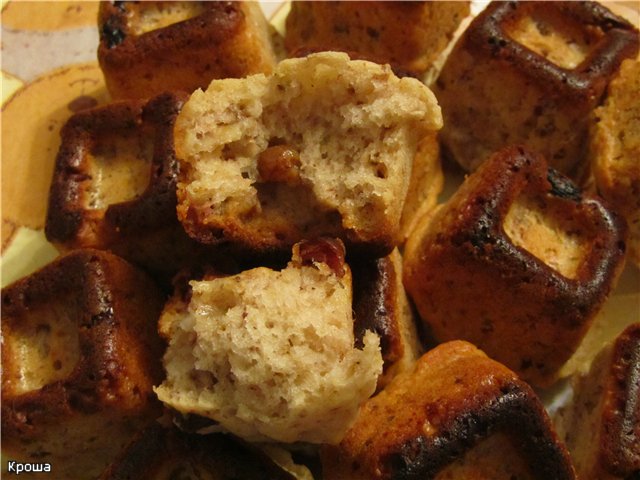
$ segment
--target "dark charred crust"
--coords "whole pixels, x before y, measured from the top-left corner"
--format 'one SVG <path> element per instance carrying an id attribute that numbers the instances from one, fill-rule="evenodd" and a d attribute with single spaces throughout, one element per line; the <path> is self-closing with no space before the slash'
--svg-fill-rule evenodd
<path id="1" fill-rule="evenodd" d="M 176 157 L 173 139 L 173 126 L 187 96 L 183 94 L 165 93 L 151 100 L 142 108 L 138 121 L 141 128 L 145 128 L 151 132 L 154 144 L 153 153 L 151 175 L 149 186 L 141 196 L 133 200 L 109 206 L 105 214 L 106 220 L 118 230 L 124 233 L 150 229 L 169 223 L 174 223 L 176 219 L 175 211 L 177 202 L 176 193 L 176 187 L 179 170 L 179 163 Z"/>
<path id="2" fill-rule="evenodd" d="M 61 144 L 56 160 L 50 193 L 45 232 L 49 241 L 56 243 L 71 242 L 79 233 L 85 219 L 90 215 L 106 218 L 114 230 L 126 232 L 147 229 L 167 223 L 175 214 L 176 203 L 175 188 L 177 177 L 177 166 L 170 133 L 171 126 L 185 98 L 171 95 L 163 95 L 152 101 L 145 107 L 141 101 L 122 102 L 81 112 L 72 116 L 62 129 Z M 84 194 L 92 182 L 85 159 L 100 137 L 109 132 L 123 133 L 142 132 L 143 128 L 152 132 L 154 143 L 151 178 L 147 190 L 137 199 L 120 204 L 107 206 L 106 211 L 89 213 Z"/>
<path id="3" fill-rule="evenodd" d="M 624 264 L 626 227 L 623 219 L 598 198 L 583 194 L 556 173 L 549 179 L 547 163 L 543 157 L 523 147 L 515 146 L 500 150 L 487 159 L 438 213 L 409 259 L 405 258 L 405 285 L 423 319 L 440 342 L 460 338 L 476 344 L 494 358 L 521 374 L 525 380 L 540 386 L 547 385 L 577 347 L 593 318 L 609 294 Z M 513 240 L 507 232 L 508 214 L 520 200 L 540 206 L 550 222 L 579 230 L 581 263 L 567 276 Z M 500 343 L 498 339 L 515 336 L 514 346 Z M 470 315 L 469 304 L 485 313 L 475 317 Z M 516 309 L 513 298 L 523 299 Z"/>
<path id="4" fill-rule="evenodd" d="M 81 248 L 93 248 L 108 249 L 161 277 L 168 282 L 171 276 L 180 268 L 202 263 L 225 263 L 223 256 L 218 254 L 218 245 L 222 243 L 220 238 L 210 238 L 207 245 L 201 245 L 198 238 L 192 239 L 178 220 L 176 191 L 180 164 L 176 156 L 173 137 L 173 125 L 188 94 L 179 92 L 161 94 L 148 101 L 137 100 L 116 102 L 109 105 L 81 111 L 71 117 L 61 130 L 61 144 L 56 158 L 50 191 L 45 231 L 48 240 L 64 249 Z M 90 193 L 94 185 L 91 167 L 91 155 L 102 138 L 127 138 L 138 137 L 141 143 L 150 145 L 150 158 L 139 159 L 149 165 L 147 187 L 133 198 L 95 208 L 90 205 Z"/>
<path id="5" fill-rule="evenodd" d="M 401 480 L 418 480 L 435 478 L 438 472 L 455 460 L 460 458 L 480 441 L 496 433 L 505 433 L 520 448 L 530 467 L 534 478 L 547 479 L 574 479 L 575 475 L 570 466 L 566 452 L 558 446 L 548 424 L 544 420 L 543 408 L 531 390 L 525 384 L 513 382 L 502 387 L 502 394 L 495 398 L 487 399 L 473 409 L 458 415 L 447 424 L 441 426 L 439 435 L 430 438 L 419 436 L 400 446 L 396 452 L 390 453 L 383 463 L 387 472 L 394 472 L 389 476 L 383 477 Z"/>
<path id="6" fill-rule="evenodd" d="M 495 154 L 494 160 L 482 175 L 485 180 L 477 189 L 478 195 L 473 197 L 473 202 L 466 211 L 473 220 L 472 224 L 463 222 L 450 232 L 451 241 L 475 261 L 483 263 L 503 276 L 508 275 L 516 282 L 540 285 L 547 294 L 546 300 L 550 305 L 549 314 L 571 328 L 580 324 L 587 311 L 591 311 L 605 300 L 624 254 L 624 240 L 626 232 L 624 221 L 604 205 L 599 199 L 582 197 L 578 188 L 572 185 L 570 181 L 557 173 L 548 174 L 546 163 L 542 157 L 522 147 L 509 147 Z M 567 208 L 578 208 L 590 228 L 599 233 L 592 241 L 592 248 L 576 278 L 567 278 L 528 252 L 515 246 L 504 232 L 502 225 L 512 203 L 523 193 L 538 195 L 550 194 L 567 201 Z"/>
<path id="7" fill-rule="evenodd" d="M 555 170 L 556 169 L 548 168 L 547 179 L 551 186 L 550 194 L 558 197 L 573 200 L 579 203 L 582 199 L 581 190 L 569 179 Z"/>
<path id="8" fill-rule="evenodd" d="M 640 471 L 640 323 L 635 323 L 630 326 L 619 336 L 614 345 L 613 358 L 610 371 L 611 381 L 611 398 L 604 418 L 601 432 L 603 436 L 603 452 L 601 459 L 604 468 L 611 473 L 620 477 L 631 478 Z"/>
<path id="9" fill-rule="evenodd" d="M 113 48 L 123 42 L 126 36 L 120 23 L 118 18 L 111 17 L 105 21 L 101 30 L 100 31 L 100 35 L 101 41 L 105 42 L 109 49 Z"/>
<path id="10" fill-rule="evenodd" d="M 399 329 L 399 318 L 400 312 L 397 311 L 398 294 L 396 277 L 398 273 L 389 257 L 365 261 L 351 262 L 353 281 L 353 300 L 355 345 L 358 349 L 363 347 L 363 338 L 366 331 L 371 331 L 379 335 L 385 370 L 402 356 L 403 350 Z"/>
<path id="11" fill-rule="evenodd" d="M 479 15 L 469 28 L 466 38 L 466 46 L 471 49 L 489 49 L 492 56 L 517 65 L 518 70 L 522 72 L 529 78 L 535 79 L 557 95 L 585 99 L 590 103 L 597 103 L 602 95 L 610 78 L 625 58 L 632 58 L 638 53 L 639 43 L 638 31 L 629 23 L 595 2 L 493 2 Z M 594 47 L 587 58 L 573 71 L 558 66 L 511 39 L 505 30 L 506 26 L 529 14 L 536 9 L 556 9 L 569 18 L 578 18 L 586 28 L 600 29 L 604 36 Z"/>
<path id="12" fill-rule="evenodd" d="M 241 5 L 237 2 L 229 1 L 219 2 L 199 2 L 204 7 L 204 11 L 196 17 L 179 22 L 158 30 L 153 30 L 140 35 L 131 35 L 128 23 L 128 10 L 135 8 L 136 2 L 120 2 L 119 7 L 103 2 L 99 15 L 102 35 L 98 53 L 101 60 L 111 68 L 130 66 L 138 62 L 152 58 L 161 59 L 168 51 L 175 52 L 204 45 L 216 45 L 232 37 L 243 27 L 245 20 Z"/>
<path id="13" fill-rule="evenodd" d="M 140 433 L 116 461 L 101 475 L 101 480 L 127 480 L 135 478 L 154 478 L 162 473 L 169 474 L 169 478 L 183 478 L 185 468 L 211 473 L 222 478 L 241 478 L 249 480 L 257 480 L 267 478 L 275 480 L 295 480 L 293 476 L 280 468 L 268 457 L 255 447 L 227 434 L 194 435 L 185 433 L 173 428 L 168 428 L 155 424 Z"/>
<path id="14" fill-rule="evenodd" d="M 301 265 L 312 265 L 316 263 L 324 263 L 332 269 L 336 276 L 341 277 L 345 275 L 345 247 L 341 240 L 337 239 L 322 238 L 315 240 L 304 240 L 299 243 L 299 254 Z"/>
<path id="15" fill-rule="evenodd" d="M 140 366 L 156 385 L 162 378 L 161 356 L 162 346 L 153 326 L 160 313 L 163 299 L 155 284 L 144 274 L 114 255 L 101 251 L 86 249 L 72 252 L 28 277 L 18 281 L 2 290 L 3 336 L 7 339 L 34 309 L 59 304 L 69 297 L 72 301 L 63 305 L 77 326 L 80 359 L 67 377 L 48 384 L 39 389 L 16 395 L 5 384 L 8 366 L 3 370 L 2 409 L 2 423 L 3 441 L 10 436 L 14 440 L 35 438 L 44 426 L 61 421 L 75 414 L 90 414 L 111 406 L 114 392 L 119 390 L 126 372 L 121 357 L 125 339 L 124 329 L 135 334 L 140 352 L 149 351 L 149 357 L 139 357 Z M 146 312 L 141 312 L 127 302 L 144 295 Z M 134 308 L 136 318 L 127 324 L 123 323 L 130 315 L 129 308 Z M 130 286 L 135 285 L 135 295 Z"/>

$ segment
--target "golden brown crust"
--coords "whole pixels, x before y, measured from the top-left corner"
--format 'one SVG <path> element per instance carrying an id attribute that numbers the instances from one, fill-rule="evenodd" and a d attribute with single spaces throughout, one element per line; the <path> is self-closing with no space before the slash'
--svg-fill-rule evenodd
<path id="1" fill-rule="evenodd" d="M 470 12 L 470 2 L 316 2 L 294 1 L 286 20 L 285 46 L 289 54 L 299 55 L 300 50 L 312 51 L 331 50 L 357 54 L 351 58 L 362 58 L 379 63 L 388 63 L 400 70 L 418 76 L 428 69 L 449 42 L 460 23 Z"/>
<path id="2" fill-rule="evenodd" d="M 137 429 L 160 414 L 160 406 L 151 389 L 162 377 L 160 358 L 164 349 L 155 328 L 164 299 L 155 284 L 143 273 L 112 254 L 95 250 L 77 250 L 4 289 L 2 293 L 3 322 L 2 379 L 2 443 L 11 458 L 53 462 L 60 473 L 65 472 L 72 478 L 85 468 L 102 468 Z M 25 351 L 23 337 L 33 327 L 37 331 L 54 332 L 61 322 L 70 322 L 71 332 L 69 341 L 60 345 L 48 340 L 59 349 L 73 349 L 73 343 L 77 342 L 77 356 L 69 366 L 58 360 L 58 369 L 67 368 L 68 374 L 50 381 L 46 378 L 37 385 L 28 385 L 24 379 L 24 372 L 40 366 L 29 364 L 31 351 Z M 56 312 L 50 324 L 38 316 L 44 309 Z M 96 434 L 97 428 L 114 435 L 91 440 Z M 30 349 L 38 349 L 38 339 L 32 337 L 28 344 Z M 52 349 L 47 356 L 64 356 L 64 352 Z M 81 431 L 83 423 L 90 426 L 88 432 Z M 69 451 L 76 452 L 69 458 Z"/>
<path id="3" fill-rule="evenodd" d="M 139 434 L 115 462 L 110 465 L 100 476 L 100 480 L 115 480 L 181 478 L 189 472 L 197 472 L 215 478 L 241 478 L 247 480 L 255 480 L 267 478 L 275 480 L 294 480 L 294 476 L 281 469 L 268 457 L 254 446 L 242 442 L 227 434 L 212 434 L 206 435 L 188 434 L 174 428 L 154 424 Z"/>
<path id="4" fill-rule="evenodd" d="M 148 98 L 166 91 L 178 90 L 191 92 L 198 88 L 205 88 L 213 78 L 238 78 L 257 73 L 269 73 L 277 62 L 270 43 L 267 23 L 259 6 L 253 2 L 237 2 L 225 1 L 221 2 L 158 2 L 108 2 L 102 2 L 99 15 L 100 43 L 98 50 L 98 57 L 109 90 L 114 99 L 133 98 Z M 145 9 L 157 9 L 162 16 L 163 8 L 191 8 L 193 17 L 159 28 L 137 34 L 135 30 L 141 28 Z"/>
<path id="5" fill-rule="evenodd" d="M 205 248 L 188 237 L 176 217 L 176 188 L 178 168 L 171 129 L 187 95 L 166 93 L 146 102 L 139 100 L 118 102 L 105 106 L 80 112 L 72 116 L 63 128 L 51 186 L 45 231 L 47 239 L 63 250 L 78 248 L 108 249 L 128 260 L 164 277 L 169 277 L 179 269 L 201 263 L 206 257 L 212 260 L 218 257 L 212 248 Z"/>
<path id="6" fill-rule="evenodd" d="M 404 283 L 424 322 L 438 340 L 464 339 L 472 342 L 534 384 L 548 384 L 562 365 L 576 349 L 595 315 L 611 290 L 623 265 L 625 230 L 625 222 L 598 199 L 584 195 L 566 179 L 548 168 L 543 158 L 521 147 L 511 147 L 494 154 L 478 171 L 469 177 L 448 203 L 438 210 L 433 217 L 426 216 L 414 230 L 406 245 L 404 259 Z M 541 222 L 558 222 L 557 230 L 569 229 L 579 240 L 580 247 L 572 253 L 579 260 L 574 271 L 563 274 L 527 249 L 545 250 L 544 245 L 518 245 L 505 231 L 505 220 L 513 207 L 523 196 L 540 210 Z"/>
<path id="7" fill-rule="evenodd" d="M 580 178 L 587 169 L 586 161 L 589 115 L 598 104 L 607 84 L 625 58 L 632 58 L 638 53 L 639 33 L 632 25 L 595 2 L 492 2 L 471 24 L 450 55 L 434 87 L 435 92 L 442 107 L 445 120 L 441 138 L 448 153 L 467 170 L 473 170 L 493 152 L 507 145 L 523 143 L 538 151 L 548 158 L 551 166 L 575 178 Z M 528 31 L 525 27 L 522 41 L 515 40 L 523 24 L 530 24 L 538 37 L 552 38 L 557 34 L 560 43 L 536 50 L 535 42 L 527 39 Z M 553 58 L 554 53 L 571 51 L 585 49 L 584 57 L 569 65 L 561 66 L 563 57 Z"/>
<path id="8" fill-rule="evenodd" d="M 575 477 L 566 450 L 558 441 L 542 405 L 529 386 L 508 369 L 492 360 L 468 343 L 459 341 L 443 344 L 422 356 L 412 371 L 399 375 L 387 388 L 364 404 L 355 423 L 338 447 L 326 447 L 322 453 L 324 479 L 401 479 L 435 478 L 437 474 L 480 442 L 497 434 L 504 434 L 524 458 L 532 478 L 570 479 Z M 497 465 L 513 461 L 496 452 L 493 462 Z"/>

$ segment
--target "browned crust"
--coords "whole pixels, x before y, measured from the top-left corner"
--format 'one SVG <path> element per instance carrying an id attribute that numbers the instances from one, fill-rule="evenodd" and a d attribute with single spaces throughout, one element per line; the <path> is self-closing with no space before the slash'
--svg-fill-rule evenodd
<path id="1" fill-rule="evenodd" d="M 164 427 L 159 424 L 154 424 L 140 433 L 118 459 L 111 464 L 100 477 L 101 480 L 118 480 L 163 478 L 169 472 L 180 476 L 179 472 L 193 468 L 214 474 L 216 478 L 240 478 L 248 480 L 269 478 L 275 480 L 294 480 L 294 476 L 281 469 L 263 453 L 254 447 L 226 434 L 193 435 L 184 433 L 175 428 Z"/>
<path id="2" fill-rule="evenodd" d="M 155 328 L 162 306 L 163 298 L 156 286 L 147 276 L 121 259 L 109 253 L 89 249 L 75 251 L 49 265 L 32 275 L 16 282 L 2 291 L 2 334 L 6 337 L 11 335 L 11 331 L 30 310 L 57 302 L 70 293 L 77 302 L 77 318 L 80 358 L 74 370 L 65 378 L 24 394 L 14 395 L 6 374 L 2 378 L 2 440 L 37 438 L 39 431 L 47 425 L 64 421 L 74 414 L 90 414 L 113 407 L 134 413 L 143 408 L 160 410 L 151 387 L 162 379 L 161 357 L 163 347 Z M 6 358 L 4 348 L 2 354 L 3 364 L 7 365 L 16 359 Z M 133 381 L 139 394 L 129 390 Z"/>
<path id="3" fill-rule="evenodd" d="M 150 57 L 161 58 L 169 52 L 179 52 L 183 49 L 220 44 L 233 38 L 246 22 L 242 2 L 223 1 L 219 2 L 199 2 L 206 10 L 199 16 L 139 35 L 134 35 L 129 26 L 127 12 L 127 2 L 101 2 L 98 21 L 100 26 L 100 41 L 98 55 L 102 63 L 110 68 L 128 68 Z"/>
<path id="4" fill-rule="evenodd" d="M 405 251 L 404 276 L 405 286 L 426 325 L 440 341 L 462 338 L 470 341 L 535 384 L 546 384 L 577 347 L 593 317 L 608 295 L 623 265 L 626 230 L 624 220 L 605 206 L 598 198 L 585 196 L 568 180 L 550 169 L 542 157 L 522 147 L 509 147 L 496 153 L 471 176 L 434 218 L 415 229 Z M 526 192 L 555 199 L 575 218 L 580 218 L 590 235 L 588 251 L 574 278 L 567 278 L 524 249 L 514 245 L 503 229 L 504 220 L 512 204 L 520 194 Z"/>
<path id="5" fill-rule="evenodd" d="M 465 35 L 465 45 L 470 51 L 479 50 L 514 64 L 525 76 L 538 82 L 552 95 L 579 99 L 593 105 L 598 103 L 606 88 L 608 81 L 625 58 L 632 58 L 638 53 L 639 43 L 638 31 L 626 20 L 612 13 L 605 7 L 595 2 L 515 2 L 492 2 L 471 24 Z M 568 18 L 578 19 L 586 28 L 599 28 L 604 32 L 604 36 L 592 50 L 589 55 L 577 68 L 570 70 L 558 66 L 510 38 L 505 27 L 537 9 L 555 9 L 561 11 Z"/>
<path id="6" fill-rule="evenodd" d="M 178 165 L 173 144 L 172 127 L 186 97 L 181 94 L 163 94 L 146 104 L 141 101 L 120 102 L 78 113 L 72 116 L 61 131 L 61 146 L 57 156 L 50 194 L 45 233 L 51 242 L 78 245 L 91 245 L 102 247 L 109 245 L 112 237 L 117 236 L 116 231 L 124 234 L 161 227 L 176 222 L 176 188 Z M 87 173 L 85 157 L 103 134 L 119 131 L 142 131 L 153 138 L 154 149 L 150 182 L 146 190 L 135 200 L 107 206 L 106 211 L 88 211 L 84 194 L 87 185 L 91 180 Z M 79 238 L 82 232 L 90 232 L 94 238 Z M 106 222 L 109 226 L 100 227 L 101 222 Z M 101 234 L 108 238 L 100 238 Z"/>
<path id="7" fill-rule="evenodd" d="M 229 243 L 229 247 L 240 255 L 258 258 L 281 257 L 287 253 L 295 243 L 301 239 L 315 239 L 328 236 L 340 238 L 344 243 L 350 255 L 357 258 L 381 257 L 389 254 L 399 242 L 399 231 L 388 222 L 382 223 L 376 231 L 365 235 L 353 229 L 345 229 L 339 223 L 332 221 L 310 221 L 301 226 L 294 225 L 282 226 L 278 232 L 270 231 L 272 226 L 252 228 L 236 217 L 217 217 L 211 222 L 202 217 L 207 214 L 189 203 L 188 198 L 181 198 L 181 190 L 178 185 L 178 216 L 184 229 L 191 238 L 204 245 L 216 245 Z M 338 212 L 328 211 L 323 212 L 326 217 L 339 218 Z"/>
<path id="8" fill-rule="evenodd" d="M 468 170 L 473 170 L 493 152 L 510 144 L 527 143 L 545 155 L 552 166 L 584 184 L 589 168 L 586 158 L 589 126 L 593 121 L 590 115 L 601 101 L 608 84 L 624 59 L 635 57 L 638 53 L 640 38 L 636 28 L 598 3 L 581 1 L 545 2 L 492 2 L 471 23 L 448 58 L 434 86 L 435 92 L 443 111 L 444 127 L 440 134 L 445 153 Z M 516 40 L 511 34 L 523 19 L 529 18 L 533 21 L 547 14 L 571 26 L 579 26 L 579 34 L 590 41 L 587 56 L 574 68 L 564 68 Z M 488 121 L 492 125 L 491 129 L 484 128 Z M 466 97 L 461 105 L 458 96 Z M 492 99 L 487 103 L 485 96 Z"/>
<path id="9" fill-rule="evenodd" d="M 60 148 L 58 152 L 50 191 L 45 233 L 48 240 L 64 250 L 76 248 L 91 248 L 108 249 L 128 260 L 156 274 L 168 279 L 180 268 L 211 262 L 227 262 L 216 246 L 204 246 L 188 237 L 177 218 L 176 209 L 177 202 L 176 193 L 179 165 L 174 149 L 173 126 L 187 95 L 175 92 L 162 94 L 148 101 L 137 100 L 116 102 L 106 106 L 80 112 L 72 116 L 62 129 Z M 88 154 L 104 135 L 114 135 L 138 132 L 154 144 L 149 183 L 145 190 L 135 199 L 112 204 L 100 209 L 89 208 L 87 196 L 93 181 L 87 163 Z"/>
<path id="10" fill-rule="evenodd" d="M 398 311 L 399 294 L 396 279 L 397 272 L 391 259 L 387 256 L 382 258 L 358 261 L 350 264 L 352 272 L 353 286 L 354 331 L 357 348 L 363 348 L 363 338 L 366 331 L 371 331 L 379 335 L 381 351 L 383 359 L 383 374 L 397 361 L 401 359 L 404 352 L 404 347 L 400 331 L 399 318 L 402 312 Z"/>
<path id="11" fill-rule="evenodd" d="M 604 469 L 620 477 L 629 478 L 640 473 L 640 323 L 635 323 L 630 326 L 617 338 L 613 348 L 613 355 L 608 382 L 606 386 L 601 429 L 601 441 L 600 462 Z"/>
<path id="12" fill-rule="evenodd" d="M 528 464 L 533 478 L 548 479 L 574 479 L 575 475 L 566 450 L 553 431 L 543 406 L 530 387 L 502 365 L 488 358 L 480 351 L 468 343 L 458 341 L 443 344 L 422 356 L 412 372 L 400 375 L 381 393 L 364 404 L 354 425 L 339 446 L 323 449 L 323 464 L 328 478 L 346 478 L 350 473 L 356 478 L 371 479 L 418 480 L 435 478 L 442 469 L 461 457 L 483 439 L 498 433 L 504 433 L 520 451 Z M 503 462 L 497 454 L 495 462 Z"/>
<path id="13" fill-rule="evenodd" d="M 136 22 L 135 16 L 130 11 L 135 12 L 137 2 L 102 2 L 99 14 L 100 41 L 98 49 L 98 58 L 108 88 L 113 98 L 147 98 L 167 90 L 184 90 L 190 92 L 198 88 L 205 88 L 213 78 L 240 78 L 249 74 L 270 72 L 277 61 L 268 36 L 266 20 L 257 18 L 263 15 L 259 5 L 232 1 L 198 2 L 203 11 L 194 17 L 137 35 L 133 33 L 129 22 Z"/>
<path id="14" fill-rule="evenodd" d="M 400 446 L 397 451 L 391 452 L 384 462 L 387 471 L 394 472 L 389 478 L 396 480 L 418 480 L 434 478 L 441 469 L 462 456 L 481 440 L 497 433 L 504 433 L 514 442 L 525 457 L 532 474 L 533 478 L 558 480 L 575 478 L 567 452 L 559 443 L 550 425 L 543 407 L 531 389 L 523 382 L 514 381 L 501 386 L 499 395 L 494 398 L 473 399 L 478 402 L 466 411 L 458 412 L 457 416 L 441 426 L 441 433 L 436 437 L 429 439 L 423 436 L 419 436 Z"/>
<path id="15" fill-rule="evenodd" d="M 299 56 L 301 51 L 340 51 L 348 53 L 352 57 L 389 65 L 403 76 L 421 77 L 447 45 L 463 18 L 469 14 L 470 2 L 457 1 L 453 2 L 380 1 L 373 3 L 369 2 L 293 1 L 287 18 L 284 44 L 289 56 Z"/>

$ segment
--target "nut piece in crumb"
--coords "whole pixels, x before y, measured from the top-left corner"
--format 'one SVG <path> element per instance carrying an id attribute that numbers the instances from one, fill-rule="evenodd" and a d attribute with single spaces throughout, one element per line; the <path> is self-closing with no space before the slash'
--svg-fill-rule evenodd
<path id="1" fill-rule="evenodd" d="M 423 139 L 441 128 L 440 111 L 432 92 L 415 78 L 397 78 L 389 67 L 362 60 L 352 60 L 345 53 L 326 52 L 281 62 L 270 76 L 256 75 L 243 79 L 213 80 L 206 91 L 194 91 L 178 116 L 174 130 L 176 153 L 181 166 L 178 188 L 178 216 L 189 235 L 204 243 L 221 238 L 255 252 L 286 252 L 301 239 L 328 236 L 340 238 L 348 247 L 385 256 L 401 241 L 400 221 L 418 148 Z"/>
<path id="2" fill-rule="evenodd" d="M 300 159 L 299 154 L 294 148 L 284 145 L 275 145 L 268 148 L 259 154 L 257 161 L 257 165 L 260 181 L 269 182 L 296 183 L 300 181 L 299 166 L 300 168 Z"/>
<path id="3" fill-rule="evenodd" d="M 378 336 L 371 332 L 365 333 L 361 350 L 355 347 L 352 301 L 351 271 L 344 261 L 344 248 L 339 241 L 318 240 L 314 248 L 308 243 L 295 246 L 292 260 L 286 268 L 278 271 L 262 267 L 231 276 L 191 282 L 191 295 L 188 302 L 177 296 L 167 304 L 160 320 L 160 331 L 169 343 L 164 359 L 166 379 L 155 391 L 162 402 L 179 412 L 195 414 L 215 420 L 223 429 L 249 441 L 337 443 L 353 420 L 361 403 L 374 393 L 382 365 Z"/>
<path id="4" fill-rule="evenodd" d="M 475 172 L 468 177 L 452 198 L 432 215 L 423 216 L 411 233 L 404 250 L 404 284 L 424 324 L 438 341 L 461 339 L 468 340 L 536 386 L 547 386 L 554 381 L 559 370 L 577 348 L 598 312 L 614 286 L 623 267 L 626 230 L 625 222 L 599 198 L 582 193 L 572 182 L 548 167 L 543 157 L 523 147 L 508 147 L 494 154 Z"/>

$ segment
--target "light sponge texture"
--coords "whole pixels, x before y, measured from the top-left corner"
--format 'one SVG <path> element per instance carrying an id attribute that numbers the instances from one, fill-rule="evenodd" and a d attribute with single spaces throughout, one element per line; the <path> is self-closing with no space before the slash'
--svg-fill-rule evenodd
<path id="1" fill-rule="evenodd" d="M 382 365 L 378 336 L 370 332 L 365 333 L 363 350 L 354 348 L 351 275 L 347 266 L 341 277 L 325 263 L 313 262 L 303 265 L 294 258 L 284 270 L 277 271 L 261 267 L 232 276 L 191 282 L 192 296 L 188 304 L 177 301 L 170 302 L 160 320 L 160 332 L 170 341 L 164 360 L 167 378 L 155 392 L 164 403 L 181 412 L 198 414 L 217 421 L 223 429 L 250 441 L 338 443 L 355 418 L 359 405 L 373 394 Z"/>
<path id="2" fill-rule="evenodd" d="M 365 61 L 350 60 L 345 53 L 326 52 L 281 62 L 272 76 L 259 74 L 243 79 L 214 80 L 205 92 L 196 90 L 182 109 L 175 126 L 175 143 L 177 155 L 181 162 L 178 215 L 190 234 L 201 241 L 213 241 L 221 236 L 258 250 L 288 249 L 299 240 L 324 235 L 339 237 L 349 245 L 371 245 L 390 251 L 398 242 L 402 209 L 407 193 L 417 146 L 425 136 L 441 127 L 442 119 L 435 97 L 425 85 L 412 78 L 397 78 L 388 67 Z"/>
<path id="3" fill-rule="evenodd" d="M 593 129 L 591 143 L 592 168 L 599 193 L 612 204 L 614 208 L 626 218 L 629 228 L 628 249 L 629 253 L 628 258 L 640 267 L 640 101 L 640 60 L 629 60 L 623 62 L 618 74 L 609 85 L 607 98 L 604 104 L 596 110 L 597 123 Z"/>

